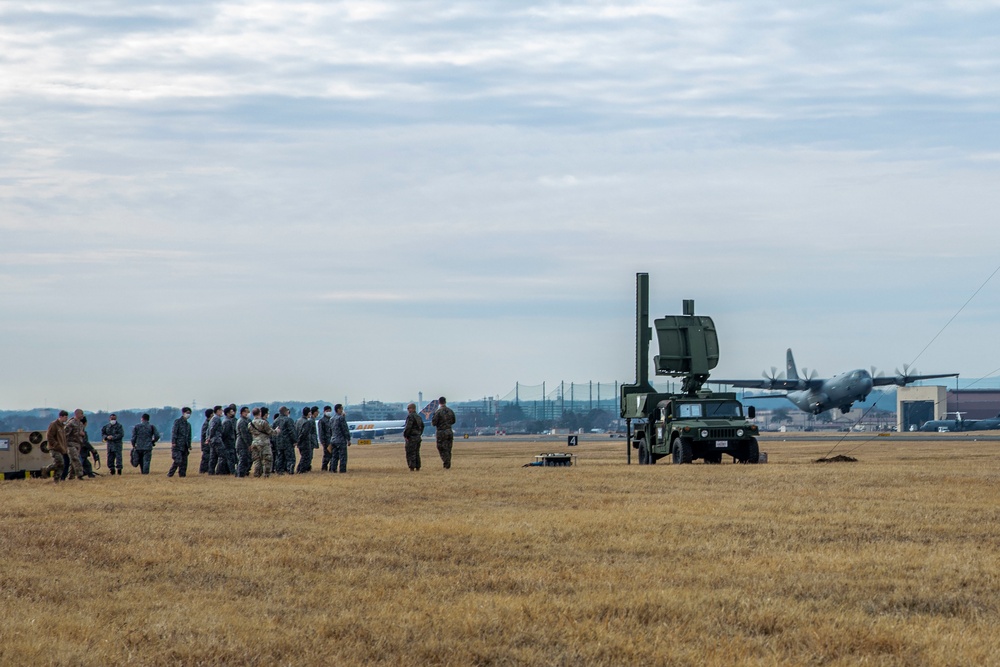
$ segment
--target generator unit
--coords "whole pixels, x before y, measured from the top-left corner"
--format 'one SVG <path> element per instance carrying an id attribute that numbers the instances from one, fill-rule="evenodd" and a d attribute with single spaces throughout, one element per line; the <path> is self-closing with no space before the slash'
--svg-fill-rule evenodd
<path id="1" fill-rule="evenodd" d="M 17 431 L 15 432 L 0 432 L 0 472 L 4 479 L 38 475 L 47 466 L 52 463 L 47 442 L 44 431 Z"/>

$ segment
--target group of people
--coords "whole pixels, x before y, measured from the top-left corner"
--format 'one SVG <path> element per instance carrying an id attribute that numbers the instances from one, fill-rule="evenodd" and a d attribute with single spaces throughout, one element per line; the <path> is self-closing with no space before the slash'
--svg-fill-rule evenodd
<path id="1" fill-rule="evenodd" d="M 201 433 L 201 456 L 199 472 L 203 474 L 266 477 L 272 474 L 300 474 L 312 471 L 314 450 L 322 448 L 321 471 L 346 473 L 351 434 L 342 405 L 326 406 L 321 417 L 319 406 L 303 407 L 301 418 L 293 420 L 287 407 L 281 407 L 270 423 L 268 407 L 241 407 L 238 419 L 236 404 L 206 410 Z M 99 465 L 99 455 L 90 443 L 86 430 L 86 418 L 82 410 L 76 409 L 71 419 L 64 409 L 48 428 L 47 437 L 53 463 L 43 471 L 44 475 L 52 474 L 56 482 L 70 478 L 85 480 L 95 476 L 89 458 Z M 170 429 L 172 465 L 166 475 L 186 477 L 192 445 L 191 408 L 185 407 Z M 146 413 L 132 430 L 130 463 L 144 474 L 149 474 L 152 450 L 162 437 Z M 430 423 L 436 428 L 437 447 L 445 469 L 450 469 L 455 415 L 442 396 Z M 425 424 L 414 403 L 409 403 L 403 432 L 407 465 L 412 472 L 421 469 L 420 448 Z M 102 440 L 107 444 L 106 464 L 110 475 L 122 475 L 125 432 L 114 413 L 101 429 Z"/>

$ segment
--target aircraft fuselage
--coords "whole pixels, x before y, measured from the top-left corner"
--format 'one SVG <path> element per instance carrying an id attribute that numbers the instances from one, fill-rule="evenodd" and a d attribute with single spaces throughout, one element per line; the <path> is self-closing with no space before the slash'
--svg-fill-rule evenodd
<path id="1" fill-rule="evenodd" d="M 818 414 L 832 408 L 839 408 L 845 413 L 849 411 L 853 403 L 857 401 L 864 401 L 872 390 L 873 382 L 871 375 L 867 370 L 858 369 L 844 373 L 823 381 L 816 386 L 808 389 L 788 392 L 787 397 L 792 402 L 801 410 L 814 414 Z"/>

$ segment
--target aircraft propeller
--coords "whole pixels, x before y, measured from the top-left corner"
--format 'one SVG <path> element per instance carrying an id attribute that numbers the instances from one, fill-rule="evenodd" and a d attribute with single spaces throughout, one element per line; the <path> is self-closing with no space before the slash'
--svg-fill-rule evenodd
<path id="1" fill-rule="evenodd" d="M 766 371 L 762 372 L 762 377 L 770 382 L 772 387 L 774 382 L 781 380 L 785 378 L 784 372 L 778 373 L 776 366 L 771 366 L 770 371 L 770 376 Z"/>
<path id="2" fill-rule="evenodd" d="M 898 367 L 895 370 L 896 374 L 895 379 L 896 386 L 905 386 L 911 374 L 909 364 L 903 363 L 903 370 L 901 373 Z M 917 375 L 916 369 L 914 369 L 912 375 Z"/>

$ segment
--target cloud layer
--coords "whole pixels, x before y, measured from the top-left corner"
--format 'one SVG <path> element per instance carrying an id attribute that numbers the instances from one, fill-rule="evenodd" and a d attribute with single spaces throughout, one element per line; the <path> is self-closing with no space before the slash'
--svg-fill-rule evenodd
<path id="1" fill-rule="evenodd" d="M 1000 88 L 999 4 L 983 2 L 851 4 L 719 3 L 343 2 L 113 2 L 5 4 L 0 10 L 0 291 L 9 322 L 0 325 L 0 342 L 15 352 L 0 403 L 11 408 L 53 404 L 93 407 L 316 397 L 411 399 L 420 391 L 464 397 L 503 394 L 516 382 L 631 379 L 633 272 L 651 272 L 655 312 L 673 312 L 689 296 L 721 325 L 724 375 L 755 377 L 790 346 L 822 372 L 909 362 L 996 266 Z M 984 375 L 1000 365 L 990 347 L 998 289 L 990 284 L 919 362 L 921 368 Z"/>

